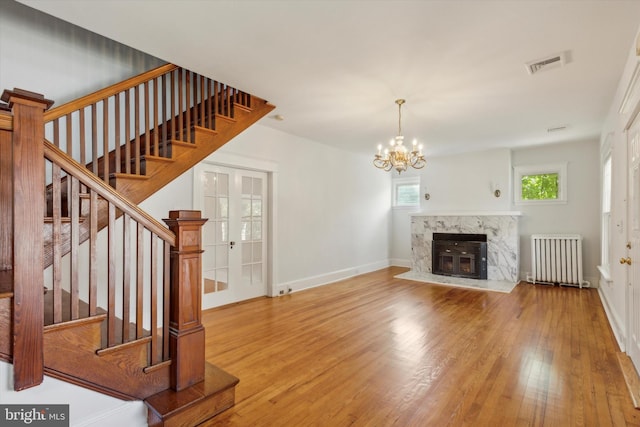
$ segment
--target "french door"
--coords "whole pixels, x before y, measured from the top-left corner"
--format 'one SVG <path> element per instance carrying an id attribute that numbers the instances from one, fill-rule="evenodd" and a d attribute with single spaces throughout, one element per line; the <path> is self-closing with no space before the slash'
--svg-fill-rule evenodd
<path id="1" fill-rule="evenodd" d="M 267 295 L 267 286 L 267 174 L 263 172 L 237 169 L 205 164 L 201 164 L 196 168 L 195 205 L 208 220 L 203 229 L 203 308 L 209 308 Z"/>

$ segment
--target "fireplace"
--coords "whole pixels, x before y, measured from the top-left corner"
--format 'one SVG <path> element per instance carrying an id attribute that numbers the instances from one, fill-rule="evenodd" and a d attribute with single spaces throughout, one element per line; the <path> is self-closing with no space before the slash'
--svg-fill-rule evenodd
<path id="1" fill-rule="evenodd" d="M 433 233 L 432 250 L 432 272 L 436 274 L 477 279 L 487 279 L 487 234 L 445 233 Z"/>

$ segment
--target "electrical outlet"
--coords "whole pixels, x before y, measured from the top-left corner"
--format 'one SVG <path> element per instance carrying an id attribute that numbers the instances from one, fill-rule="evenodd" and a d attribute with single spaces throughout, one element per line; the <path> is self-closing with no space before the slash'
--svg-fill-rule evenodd
<path id="1" fill-rule="evenodd" d="M 292 288 L 288 288 L 288 293 L 291 293 L 292 292 Z"/>
<path id="2" fill-rule="evenodd" d="M 283 295 L 284 294 L 284 290 L 281 289 L 279 292 L 280 295 Z"/>

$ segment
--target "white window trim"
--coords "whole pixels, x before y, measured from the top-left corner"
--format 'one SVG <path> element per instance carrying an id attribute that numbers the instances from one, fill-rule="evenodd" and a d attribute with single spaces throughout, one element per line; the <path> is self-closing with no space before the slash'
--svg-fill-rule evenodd
<path id="1" fill-rule="evenodd" d="M 604 210 L 604 167 L 608 160 L 610 163 L 610 180 L 612 180 L 613 168 L 613 156 L 611 142 L 613 135 L 611 132 L 606 139 L 602 151 L 600 172 L 601 188 L 600 215 L 601 213 L 601 265 L 597 266 L 604 279 L 610 281 L 611 257 L 611 247 L 612 229 L 611 225 L 612 195 L 612 181 L 609 182 L 609 209 L 606 213 Z"/>
<path id="2" fill-rule="evenodd" d="M 514 196 L 514 205 L 529 205 L 552 204 L 562 204 L 567 203 L 567 162 L 562 163 L 516 166 L 513 168 Z M 559 181 L 558 190 L 558 198 L 553 200 L 549 199 L 543 200 L 524 200 L 521 198 L 522 190 L 522 177 L 528 175 L 547 174 L 549 173 L 557 173 Z"/>
<path id="3" fill-rule="evenodd" d="M 400 185 L 414 184 L 418 185 L 418 191 L 420 194 L 420 176 L 415 177 L 393 178 L 392 181 L 392 207 L 395 209 L 404 209 L 420 207 L 420 196 L 415 204 L 396 204 L 397 197 L 397 186 Z"/>

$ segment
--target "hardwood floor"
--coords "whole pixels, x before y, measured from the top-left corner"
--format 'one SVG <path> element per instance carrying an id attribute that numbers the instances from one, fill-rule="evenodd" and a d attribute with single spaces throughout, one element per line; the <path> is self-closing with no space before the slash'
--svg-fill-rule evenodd
<path id="1" fill-rule="evenodd" d="M 640 425 L 640 412 L 634 408 L 617 361 L 618 350 L 596 290 L 520 283 L 511 294 L 459 289 L 392 278 L 407 269 L 391 268 L 275 299 L 262 299 L 204 312 L 207 360 L 240 378 L 235 406 L 205 425 L 210 426 L 541 426 L 611 426 Z"/>

